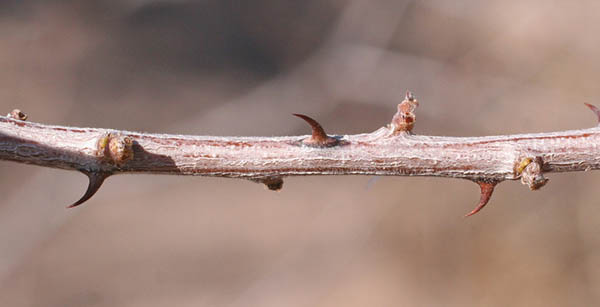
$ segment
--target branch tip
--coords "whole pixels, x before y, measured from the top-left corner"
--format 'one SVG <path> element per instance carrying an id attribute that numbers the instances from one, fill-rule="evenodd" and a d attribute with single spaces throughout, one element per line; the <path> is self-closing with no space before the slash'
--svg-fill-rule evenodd
<path id="1" fill-rule="evenodd" d="M 311 137 L 302 141 L 304 145 L 316 147 L 329 147 L 333 146 L 338 145 L 339 141 L 335 138 L 328 136 L 320 124 L 315 120 L 308 116 L 301 114 L 294 113 L 293 115 L 298 117 L 302 119 L 308 123 L 311 127 L 312 133 Z"/>
<path id="2" fill-rule="evenodd" d="M 492 182 L 479 181 L 475 182 L 480 186 L 481 191 L 480 200 L 476 208 L 472 210 L 472 211 L 465 215 L 465 217 L 468 217 L 473 215 L 477 213 L 486 206 L 490 199 L 494 190 L 494 189 L 498 182 Z"/>
<path id="3" fill-rule="evenodd" d="M 597 117 L 597 119 L 600 125 L 600 110 L 599 108 L 593 105 L 588 103 L 584 103 L 587 107 L 595 113 Z"/>
<path id="4" fill-rule="evenodd" d="M 83 196 L 77 201 L 71 205 L 66 208 L 72 208 L 80 205 L 91 198 L 99 189 L 103 183 L 105 179 L 112 175 L 110 172 L 106 172 L 98 171 L 94 172 L 82 171 L 81 172 L 88 176 L 89 180 L 89 184 L 87 189 Z"/>

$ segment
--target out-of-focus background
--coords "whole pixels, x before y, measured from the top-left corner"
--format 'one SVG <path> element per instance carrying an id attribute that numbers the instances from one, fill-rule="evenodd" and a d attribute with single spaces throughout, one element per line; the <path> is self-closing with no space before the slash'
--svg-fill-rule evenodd
<path id="1" fill-rule="evenodd" d="M 24 109 L 32 122 L 199 135 L 307 135 L 307 125 L 289 114 L 295 111 L 316 117 L 331 133 L 371 132 L 389 122 L 406 89 L 414 91 L 421 103 L 417 113 L 416 134 L 472 136 L 562 130 L 594 126 L 595 118 L 582 102 L 600 103 L 600 4 L 596 1 L 388 1 L 344 0 L 170 1 L 148 0 L 44 1 L 4 0 L 0 2 L 0 110 Z M 549 184 L 537 193 L 514 181 L 499 185 L 489 206 L 472 218 L 462 218 L 479 200 L 478 187 L 468 181 L 429 178 L 309 177 L 287 179 L 282 191 L 276 194 L 248 181 L 174 176 L 114 176 L 86 205 L 68 211 L 64 208 L 82 195 L 88 180 L 79 173 L 1 162 L 0 167 L 0 299 L 2 306 L 591 306 L 600 299 L 600 239 L 599 172 L 551 175 Z"/>

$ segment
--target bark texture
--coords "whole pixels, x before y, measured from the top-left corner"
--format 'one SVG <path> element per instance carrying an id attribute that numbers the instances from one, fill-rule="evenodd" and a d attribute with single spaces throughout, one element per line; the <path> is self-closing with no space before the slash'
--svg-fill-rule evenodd
<path id="1" fill-rule="evenodd" d="M 80 204 L 92 196 L 108 176 L 121 173 L 143 173 L 212 176 L 247 179 L 263 183 L 271 190 L 280 190 L 285 176 L 330 175 L 433 176 L 469 179 L 482 185 L 482 198 L 474 214 L 487 203 L 496 184 L 502 181 L 520 179 L 532 189 L 538 189 L 547 182 L 544 173 L 578 171 L 586 171 L 600 168 L 600 128 L 596 127 L 587 129 L 545 133 L 476 137 L 449 137 L 412 135 L 411 130 L 415 121 L 414 106 L 419 104 L 409 92 L 404 103 L 414 107 L 406 108 L 400 104 L 391 124 L 367 134 L 328 136 L 316 121 L 306 116 L 302 116 L 313 128 L 313 136 L 267 137 L 227 137 L 151 134 L 93 128 L 78 128 L 46 125 L 24 121 L 25 115 L 0 117 L 0 159 L 42 166 L 81 171 L 90 177 L 90 185 L 84 197 L 71 206 Z M 404 125 L 401 119 L 409 121 Z"/>

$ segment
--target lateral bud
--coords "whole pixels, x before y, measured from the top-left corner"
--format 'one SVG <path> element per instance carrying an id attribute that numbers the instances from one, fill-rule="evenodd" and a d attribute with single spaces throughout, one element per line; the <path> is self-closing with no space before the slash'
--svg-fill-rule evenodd
<path id="1" fill-rule="evenodd" d="M 280 191 L 282 188 L 284 183 L 282 178 L 280 177 L 275 177 L 271 176 L 273 177 L 267 177 L 252 179 L 251 180 L 255 182 L 264 184 L 266 188 L 272 191 Z"/>
<path id="2" fill-rule="evenodd" d="M 407 91 L 405 98 L 397 107 L 397 112 L 393 117 L 390 126 L 392 135 L 396 135 L 402 133 L 411 133 L 412 130 L 416 121 L 416 116 L 414 112 L 419 103 L 411 91 Z"/>
<path id="3" fill-rule="evenodd" d="M 15 109 L 6 115 L 6 116 L 10 118 L 24 121 L 27 120 L 28 116 L 25 113 L 18 109 Z"/>
<path id="4" fill-rule="evenodd" d="M 134 155 L 133 150 L 133 141 L 130 137 L 119 134 L 113 133 L 107 133 L 101 137 L 98 141 L 97 146 L 97 155 L 102 159 L 115 165 L 119 167 L 126 163 L 128 161 L 132 159 Z"/>
<path id="5" fill-rule="evenodd" d="M 516 171 L 521 174 L 521 182 L 526 185 L 532 190 L 536 190 L 544 186 L 549 180 L 544 177 L 542 169 L 543 167 L 543 162 L 541 157 L 534 158 L 524 158 L 520 163 Z"/>

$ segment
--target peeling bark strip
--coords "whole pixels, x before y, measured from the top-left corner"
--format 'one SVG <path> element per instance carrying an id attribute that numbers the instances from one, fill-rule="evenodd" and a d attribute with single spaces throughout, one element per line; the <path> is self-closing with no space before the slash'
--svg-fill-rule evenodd
<path id="1" fill-rule="evenodd" d="M 90 184 L 84 196 L 70 207 L 77 206 L 93 196 L 107 177 L 121 173 L 143 173 L 212 176 L 247 179 L 265 184 L 271 190 L 281 190 L 284 176 L 319 175 L 359 175 L 430 176 L 468 179 L 479 184 L 481 189 L 480 203 L 468 216 L 477 212 L 487 204 L 496 185 L 503 180 L 520 180 L 532 190 L 542 187 L 548 181 L 543 174 L 553 172 L 587 171 L 600 168 L 600 127 L 548 133 L 477 137 L 414 136 L 411 131 L 415 123 L 414 111 L 419 102 L 409 91 L 389 125 L 368 134 L 329 136 L 315 120 L 303 115 L 297 115 L 309 123 L 312 129 L 312 136 L 268 137 L 227 137 L 150 134 L 104 129 L 54 126 L 25 122 L 26 115 L 17 109 L 5 117 L 0 116 L 0 159 L 48 167 L 79 171 L 89 176 Z M 600 117 L 600 112 L 594 106 L 588 105 Z"/>

